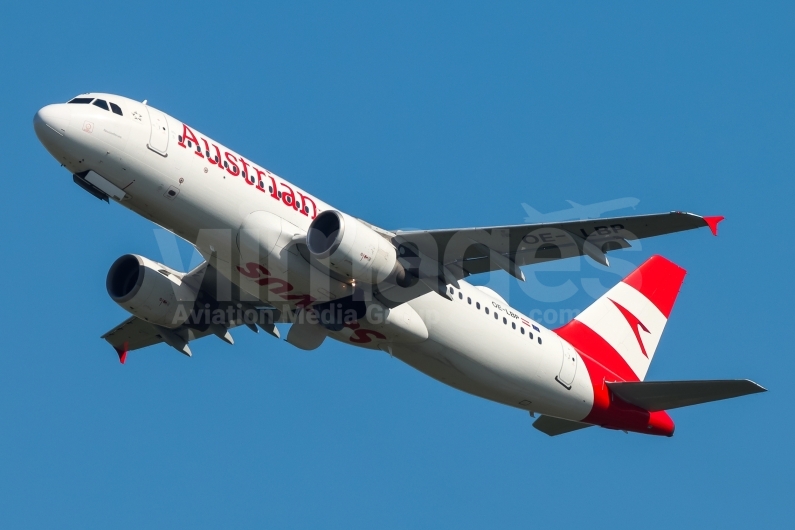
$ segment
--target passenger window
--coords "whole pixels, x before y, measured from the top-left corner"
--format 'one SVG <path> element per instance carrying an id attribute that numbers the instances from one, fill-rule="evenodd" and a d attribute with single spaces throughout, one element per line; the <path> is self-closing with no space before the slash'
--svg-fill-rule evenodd
<path id="1" fill-rule="evenodd" d="M 488 316 L 489 312 L 489 308 L 487 307 L 485 307 L 485 312 Z"/>
<path id="2" fill-rule="evenodd" d="M 538 344 L 540 345 L 542 344 L 542 340 L 540 336 L 538 338 Z"/>
<path id="3" fill-rule="evenodd" d="M 452 287 L 450 287 L 450 294 L 453 295 L 454 293 L 454 288 Z"/>
<path id="4" fill-rule="evenodd" d="M 467 301 L 470 306 L 472 303 L 472 301 L 470 297 L 469 298 L 468 296 Z"/>
<path id="5" fill-rule="evenodd" d="M 94 98 L 88 98 L 76 97 L 68 102 L 68 103 L 73 104 L 88 104 L 92 102 Z"/>
<path id="6" fill-rule="evenodd" d="M 503 323 L 507 325 L 507 318 L 503 317 Z"/>
<path id="7" fill-rule="evenodd" d="M 494 314 L 494 318 L 497 319 L 499 319 L 499 315 L 495 312 Z"/>
<path id="8" fill-rule="evenodd" d="M 120 116 L 124 116 L 120 107 L 114 103 L 111 102 L 110 105 L 112 112 Z"/>
<path id="9" fill-rule="evenodd" d="M 481 306 L 479 302 L 476 302 L 476 307 L 478 310 L 482 307 Z"/>
<path id="10" fill-rule="evenodd" d="M 459 299 L 463 299 L 463 295 L 462 292 L 459 291 L 458 295 Z"/>
<path id="11" fill-rule="evenodd" d="M 533 333 L 532 332 L 528 332 L 528 335 L 531 340 L 534 338 L 533 335 Z"/>
<path id="12" fill-rule="evenodd" d="M 522 328 L 520 328 L 521 334 L 525 334 L 525 330 L 522 326 Z"/>
<path id="13" fill-rule="evenodd" d="M 516 325 L 515 322 L 512 322 L 512 329 L 516 329 Z"/>
<path id="14" fill-rule="evenodd" d="M 101 99 L 98 99 L 94 101 L 93 105 L 94 105 L 107 111 L 109 111 L 109 109 L 108 105 L 106 101 Z"/>

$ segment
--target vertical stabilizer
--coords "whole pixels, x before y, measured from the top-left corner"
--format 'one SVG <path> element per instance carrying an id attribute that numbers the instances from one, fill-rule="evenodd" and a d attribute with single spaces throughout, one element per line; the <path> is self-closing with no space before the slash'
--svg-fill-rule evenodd
<path id="1" fill-rule="evenodd" d="M 685 270 L 661 256 L 653 256 L 586 309 L 573 320 L 556 331 L 567 342 L 614 374 L 618 380 L 633 381 L 642 381 L 645 377 L 685 276 Z"/>

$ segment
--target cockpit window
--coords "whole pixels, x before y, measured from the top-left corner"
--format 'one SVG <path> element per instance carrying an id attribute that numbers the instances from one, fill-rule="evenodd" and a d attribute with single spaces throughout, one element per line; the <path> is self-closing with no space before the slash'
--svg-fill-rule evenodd
<path id="1" fill-rule="evenodd" d="M 114 103 L 110 102 L 110 105 L 112 112 L 118 115 L 123 116 L 123 115 L 122 111 L 120 107 Z"/>
<path id="2" fill-rule="evenodd" d="M 107 111 L 110 110 L 106 101 L 101 99 L 98 99 L 94 101 L 93 105 L 94 105 L 103 109 Z"/>
<path id="3" fill-rule="evenodd" d="M 94 98 L 76 97 L 68 102 L 68 103 L 73 104 L 88 104 L 92 102 Z"/>

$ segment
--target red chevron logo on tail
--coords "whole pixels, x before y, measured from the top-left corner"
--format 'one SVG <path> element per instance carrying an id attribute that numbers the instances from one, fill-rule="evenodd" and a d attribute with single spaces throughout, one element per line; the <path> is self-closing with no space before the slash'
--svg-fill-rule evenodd
<path id="1" fill-rule="evenodd" d="M 627 321 L 634 333 L 643 354 L 648 358 L 648 356 L 640 335 L 640 329 L 648 333 L 651 333 L 648 329 L 637 317 L 624 307 L 610 298 L 608 298 L 619 310 Z"/>

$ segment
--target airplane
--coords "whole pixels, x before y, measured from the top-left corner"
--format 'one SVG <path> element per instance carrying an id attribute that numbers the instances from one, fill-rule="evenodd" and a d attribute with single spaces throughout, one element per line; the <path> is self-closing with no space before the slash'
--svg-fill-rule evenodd
<path id="1" fill-rule="evenodd" d="M 471 275 L 501 270 L 523 281 L 522 267 L 548 261 L 586 256 L 608 266 L 607 253 L 630 246 L 632 240 L 706 227 L 715 235 L 722 217 L 679 212 L 518 225 L 404 231 L 384 229 L 341 211 L 186 124 L 143 102 L 108 93 L 85 93 L 65 102 L 44 106 L 33 117 L 34 132 L 48 152 L 73 175 L 73 181 L 92 196 L 124 206 L 191 243 L 205 261 L 186 273 L 134 253 L 121 256 L 111 266 L 105 281 L 109 297 L 132 316 L 101 336 L 115 349 L 122 365 L 131 351 L 162 343 L 190 357 L 192 341 L 212 335 L 232 345 L 231 329 L 243 326 L 281 337 L 275 323 L 290 323 L 285 341 L 303 350 L 315 350 L 328 338 L 359 347 L 386 352 L 431 377 L 465 392 L 530 413 L 538 430 L 553 436 L 593 426 L 648 435 L 673 436 L 675 426 L 667 410 L 765 391 L 751 380 L 679 381 L 644 381 L 684 278 L 685 270 L 662 256 L 652 256 L 571 321 L 556 329 L 548 329 L 514 309 L 494 290 L 464 281 Z"/>
<path id="2" fill-rule="evenodd" d="M 524 220 L 527 223 L 536 223 L 578 219 L 597 218 L 604 213 L 629 207 L 635 208 L 640 201 L 637 198 L 628 197 L 584 205 L 582 205 L 570 200 L 566 200 L 572 208 L 544 214 L 526 203 L 521 204 L 527 215 Z"/>

